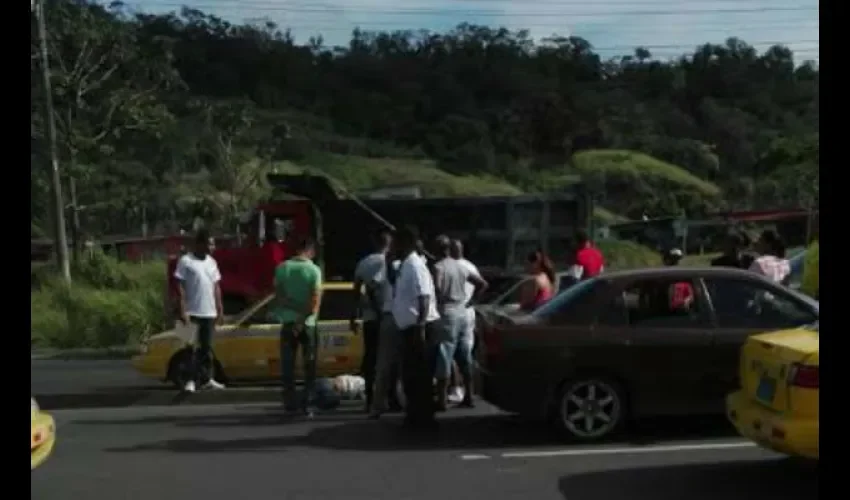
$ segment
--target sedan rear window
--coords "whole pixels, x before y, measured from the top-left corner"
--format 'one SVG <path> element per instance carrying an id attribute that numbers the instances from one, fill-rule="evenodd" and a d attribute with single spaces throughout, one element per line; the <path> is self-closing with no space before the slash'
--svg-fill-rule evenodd
<path id="1" fill-rule="evenodd" d="M 550 300 L 530 314 L 535 317 L 547 317 L 565 310 L 572 303 L 587 295 L 596 285 L 599 281 L 599 278 L 592 278 L 576 284 L 559 293 Z"/>

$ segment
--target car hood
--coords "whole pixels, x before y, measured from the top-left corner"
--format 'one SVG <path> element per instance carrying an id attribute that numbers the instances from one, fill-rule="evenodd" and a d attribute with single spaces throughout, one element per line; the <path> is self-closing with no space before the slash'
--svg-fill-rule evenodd
<path id="1" fill-rule="evenodd" d="M 146 342 L 150 343 L 169 342 L 175 340 L 180 340 L 186 342 L 191 342 L 194 340 L 195 330 L 195 325 L 183 325 L 178 323 L 175 328 L 150 336 Z M 216 327 L 216 332 L 228 331 L 233 329 L 236 325 L 224 325 Z"/>

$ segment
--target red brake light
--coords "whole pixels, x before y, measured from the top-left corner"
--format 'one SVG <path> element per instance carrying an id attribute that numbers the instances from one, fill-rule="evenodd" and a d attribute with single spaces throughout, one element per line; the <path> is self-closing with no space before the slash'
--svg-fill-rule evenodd
<path id="1" fill-rule="evenodd" d="M 801 364 L 796 363 L 791 367 L 790 378 L 790 385 L 803 388 L 815 389 L 819 388 L 819 366 Z"/>

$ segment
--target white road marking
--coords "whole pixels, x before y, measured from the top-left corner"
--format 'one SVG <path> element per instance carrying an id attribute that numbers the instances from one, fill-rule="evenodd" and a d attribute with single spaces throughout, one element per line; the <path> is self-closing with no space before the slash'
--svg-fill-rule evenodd
<path id="1" fill-rule="evenodd" d="M 665 445 L 638 447 L 596 448 L 569 449 L 563 450 L 505 452 L 498 455 L 498 457 L 507 459 L 520 458 L 544 458 L 574 456 L 603 455 L 632 454 L 661 453 L 696 451 L 709 451 L 752 448 L 756 447 L 755 443 L 740 441 L 741 442 L 710 443 L 671 445 Z M 458 458 L 468 461 L 494 458 L 489 455 L 467 454 Z"/>

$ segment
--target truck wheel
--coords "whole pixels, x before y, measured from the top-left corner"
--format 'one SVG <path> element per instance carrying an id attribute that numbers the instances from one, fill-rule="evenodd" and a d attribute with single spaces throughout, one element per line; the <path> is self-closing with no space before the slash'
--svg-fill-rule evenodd
<path id="1" fill-rule="evenodd" d="M 167 375 L 167 381 L 171 382 L 177 388 L 181 390 L 192 375 L 192 355 L 190 347 L 186 347 L 175 353 L 170 360 Z M 216 381 L 223 382 L 227 381 L 222 367 L 218 360 L 214 358 L 213 377 Z"/>
<path id="2" fill-rule="evenodd" d="M 564 383 L 556 402 L 555 423 L 560 430 L 572 439 L 588 442 L 602 440 L 615 434 L 623 428 L 627 414 L 627 404 L 625 391 L 617 382 L 606 377 L 583 376 Z"/>

